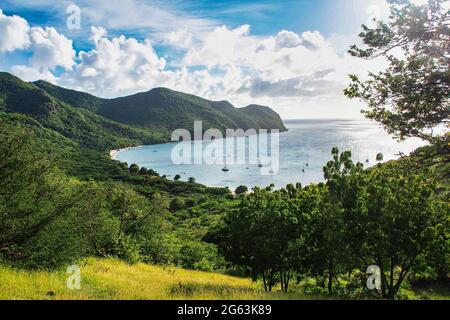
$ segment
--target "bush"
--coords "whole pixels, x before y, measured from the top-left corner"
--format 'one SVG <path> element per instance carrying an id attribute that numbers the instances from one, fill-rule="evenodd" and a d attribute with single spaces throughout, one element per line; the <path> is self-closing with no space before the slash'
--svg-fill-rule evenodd
<path id="1" fill-rule="evenodd" d="M 139 172 L 139 166 L 136 164 L 131 164 L 129 168 L 130 173 L 135 174 Z"/>
<path id="2" fill-rule="evenodd" d="M 248 188 L 246 186 L 240 185 L 242 186 L 238 186 L 235 191 L 236 195 L 244 194 L 248 192 Z"/>
<path id="3" fill-rule="evenodd" d="M 170 203 L 169 209 L 172 211 L 177 211 L 183 209 L 185 206 L 185 201 L 182 199 L 178 197 L 175 197 Z"/>
<path id="4" fill-rule="evenodd" d="M 139 170 L 138 174 L 141 175 L 146 175 L 148 174 L 148 170 L 144 167 L 143 167 Z"/>

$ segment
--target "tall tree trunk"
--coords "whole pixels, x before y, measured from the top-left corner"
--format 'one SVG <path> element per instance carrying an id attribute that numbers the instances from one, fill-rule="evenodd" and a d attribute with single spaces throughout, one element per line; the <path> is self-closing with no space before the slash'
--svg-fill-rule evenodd
<path id="1" fill-rule="evenodd" d="M 279 273 L 280 274 L 280 278 L 281 288 L 282 292 L 285 292 L 284 282 L 284 278 L 283 273 L 281 270 Z"/>
<path id="2" fill-rule="evenodd" d="M 269 291 L 268 290 L 267 286 L 267 282 L 265 273 L 264 271 L 262 276 L 263 278 L 263 283 L 265 292 Z"/>

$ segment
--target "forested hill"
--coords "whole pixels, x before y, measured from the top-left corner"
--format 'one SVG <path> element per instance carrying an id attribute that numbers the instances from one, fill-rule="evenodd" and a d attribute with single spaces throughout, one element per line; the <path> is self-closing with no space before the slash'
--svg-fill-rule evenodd
<path id="1" fill-rule="evenodd" d="M 102 99 L 89 94 L 59 87 L 43 81 L 38 81 L 33 84 L 52 96 L 74 107 L 86 109 L 106 118 L 120 123 L 137 127 L 157 129 L 167 133 L 179 128 L 192 129 L 195 120 L 202 120 L 204 128 L 217 128 L 223 131 L 228 128 L 235 129 L 239 128 L 246 129 L 252 128 L 257 129 L 278 129 L 282 131 L 286 129 L 279 115 L 268 107 L 253 105 L 243 108 L 236 108 L 230 103 L 226 101 L 212 101 L 188 94 L 171 90 L 166 88 L 156 88 L 149 91 L 113 99 Z"/>

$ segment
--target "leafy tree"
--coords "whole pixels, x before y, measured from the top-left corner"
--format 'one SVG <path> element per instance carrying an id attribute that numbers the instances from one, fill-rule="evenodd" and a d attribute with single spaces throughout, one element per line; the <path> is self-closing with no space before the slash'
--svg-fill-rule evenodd
<path id="1" fill-rule="evenodd" d="M 379 162 L 383 161 L 384 157 L 382 153 L 378 153 L 376 156 L 376 161 Z"/>
<path id="2" fill-rule="evenodd" d="M 349 180 L 350 176 L 357 178 L 363 174 L 363 165 L 360 163 L 354 164 L 351 158 L 351 151 L 346 151 L 340 154 L 338 148 L 333 148 L 332 151 L 333 160 L 329 161 L 324 168 L 324 174 L 328 191 L 325 196 L 326 200 L 323 205 L 323 209 L 314 217 L 315 221 L 312 228 L 317 242 L 312 244 L 313 248 L 318 251 L 315 259 L 316 267 L 313 269 L 326 273 L 328 290 L 331 294 L 333 290 L 333 282 L 339 274 L 345 271 L 350 271 L 354 266 L 354 262 L 348 254 L 348 238 L 352 236 L 345 234 L 347 225 L 343 218 L 345 212 L 352 211 L 356 206 L 356 200 L 353 193 L 357 190 Z"/>
<path id="3" fill-rule="evenodd" d="M 136 164 L 131 164 L 129 168 L 130 173 L 135 174 L 137 174 L 139 171 L 139 166 Z"/>
<path id="4" fill-rule="evenodd" d="M 442 233 L 444 223 L 448 218 L 448 204 L 437 202 L 433 197 L 434 185 L 417 176 L 411 175 L 405 176 L 388 174 L 381 168 L 375 170 L 363 171 L 362 164 L 352 164 L 349 151 L 339 155 L 339 149 L 333 148 L 333 154 L 334 160 L 329 162 L 324 170 L 329 190 L 330 203 L 337 209 L 336 214 L 341 224 L 334 235 L 336 242 L 341 242 L 340 246 L 350 259 L 342 260 L 347 269 L 351 270 L 359 264 L 362 271 L 370 265 L 377 265 L 381 268 L 382 286 L 381 293 L 384 298 L 394 299 L 404 280 L 413 267 L 417 265 L 417 261 L 437 239 L 436 233 Z"/>
<path id="5" fill-rule="evenodd" d="M 176 176 L 175 174 L 174 180 L 177 181 L 181 179 L 181 177 L 178 173 Z"/>
<path id="6" fill-rule="evenodd" d="M 242 185 L 240 186 L 238 186 L 235 191 L 236 195 L 244 194 L 248 192 L 248 188 L 246 186 Z"/>
<path id="7" fill-rule="evenodd" d="M 381 292 L 383 297 L 391 299 L 395 298 L 403 282 L 411 270 L 417 263 L 417 259 L 433 242 L 437 226 L 445 220 L 449 209 L 448 204 L 440 203 L 432 199 L 434 186 L 417 176 L 399 177 L 388 177 L 377 172 L 373 172 L 364 176 L 364 183 L 356 193 L 357 205 L 355 210 L 345 212 L 345 222 L 348 228 L 348 233 L 352 238 L 352 246 L 358 258 L 367 265 L 374 264 L 380 267 L 382 284 Z"/>
<path id="8" fill-rule="evenodd" d="M 281 283 L 282 290 L 287 291 L 295 267 L 293 257 L 298 251 L 295 247 L 299 234 L 299 230 L 302 220 L 296 216 L 300 211 L 289 210 L 290 202 L 288 194 L 283 191 L 274 191 L 270 188 L 263 189 L 255 188 L 249 196 L 241 199 L 238 208 L 229 211 L 224 218 L 224 222 L 214 233 L 213 239 L 219 245 L 219 249 L 226 259 L 234 264 L 247 269 L 254 279 L 262 278 L 265 291 L 271 291 L 277 282 Z"/>
<path id="9" fill-rule="evenodd" d="M 144 167 L 140 168 L 140 169 L 138 173 L 140 175 L 147 175 L 148 173 L 148 169 Z"/>
<path id="10" fill-rule="evenodd" d="M 169 209 L 172 211 L 177 211 L 183 209 L 185 206 L 185 202 L 182 198 L 178 197 L 174 197 L 170 203 Z"/>
<path id="11" fill-rule="evenodd" d="M 194 177 L 190 177 L 188 180 L 189 183 L 195 183 L 195 181 L 196 181 Z"/>
<path id="12" fill-rule="evenodd" d="M 369 80 L 363 81 L 356 75 L 351 75 L 351 86 L 344 91 L 349 98 L 358 98 L 365 102 L 369 109 L 362 111 L 366 116 L 381 123 L 389 133 L 395 134 L 398 138 L 403 139 L 407 137 L 418 137 L 434 143 L 443 137 L 433 136 L 433 130 L 437 125 L 449 122 L 450 72 L 450 31 L 449 24 L 450 14 L 446 5 L 449 1 L 443 0 L 428 0 L 427 4 L 418 6 L 407 0 L 387 0 L 391 5 L 391 16 L 389 22 L 377 21 L 377 27 L 371 28 L 364 26 L 360 36 L 364 43 L 365 47 L 352 46 L 349 52 L 353 56 L 368 59 L 382 57 L 388 61 L 389 66 L 385 71 L 369 74 Z"/>

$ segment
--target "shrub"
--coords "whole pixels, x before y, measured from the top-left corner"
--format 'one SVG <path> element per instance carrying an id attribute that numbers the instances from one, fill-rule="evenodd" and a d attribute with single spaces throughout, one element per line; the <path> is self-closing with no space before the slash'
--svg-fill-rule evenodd
<path id="1" fill-rule="evenodd" d="M 242 186 L 238 186 L 235 191 L 236 195 L 244 194 L 248 192 L 248 188 L 246 186 L 240 185 Z"/>
<path id="2" fill-rule="evenodd" d="M 135 174 L 139 172 L 139 166 L 136 164 L 131 164 L 129 168 L 130 173 Z"/>
<path id="3" fill-rule="evenodd" d="M 178 197 L 175 197 L 170 203 L 169 209 L 172 211 L 177 211 L 183 209 L 185 206 L 185 201 L 182 199 Z"/>

